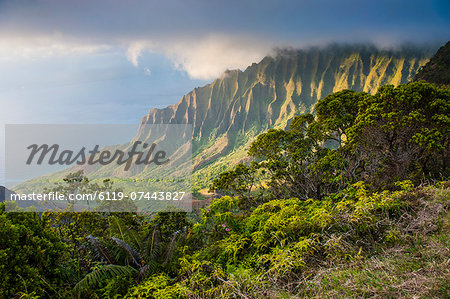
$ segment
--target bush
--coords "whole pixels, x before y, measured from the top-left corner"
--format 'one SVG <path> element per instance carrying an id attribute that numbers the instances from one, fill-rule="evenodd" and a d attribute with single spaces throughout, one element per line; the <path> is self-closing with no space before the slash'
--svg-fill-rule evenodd
<path id="1" fill-rule="evenodd" d="M 37 213 L 27 212 L 14 212 L 6 213 L 4 209 L 4 204 L 0 204 L 0 274 L 1 278 L 0 285 L 0 298 L 7 298 L 12 297 L 20 292 L 23 294 L 33 294 L 44 297 L 50 297 L 60 292 L 56 289 L 63 286 L 63 282 L 61 278 L 61 260 L 64 255 L 66 247 L 64 243 L 54 234 L 52 229 L 47 224 L 45 219 L 40 218 Z"/>

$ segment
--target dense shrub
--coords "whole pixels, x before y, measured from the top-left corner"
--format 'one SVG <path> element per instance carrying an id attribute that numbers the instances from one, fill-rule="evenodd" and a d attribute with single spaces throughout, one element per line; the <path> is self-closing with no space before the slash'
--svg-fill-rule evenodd
<path id="1" fill-rule="evenodd" d="M 259 206 L 253 212 L 246 216 L 237 208 L 238 202 L 237 198 L 226 197 L 215 200 L 211 206 L 204 210 L 202 222 L 195 226 L 195 234 L 204 234 L 207 228 L 212 228 L 212 233 L 205 241 L 204 248 L 191 254 L 185 253 L 180 260 L 180 271 L 174 280 L 163 274 L 151 277 L 131 291 L 130 296 L 134 298 L 141 294 L 144 298 L 185 297 L 194 298 L 269 297 L 286 292 L 292 295 L 298 292 L 312 292 L 308 278 L 331 265 L 351 264 L 366 260 L 400 244 L 415 244 L 414 234 L 430 224 L 419 222 L 426 218 L 434 225 L 435 232 L 440 230 L 438 220 L 443 214 L 448 206 L 448 191 L 445 187 L 435 188 L 414 188 L 410 181 L 396 183 L 397 191 L 374 192 L 362 182 L 356 183 L 337 193 L 329 195 L 321 201 L 313 200 L 303 201 L 295 198 L 287 200 L 273 200 Z M 303 281 L 309 284 L 298 284 L 297 281 Z M 439 194 L 436 200 L 433 194 Z"/>
<path id="2" fill-rule="evenodd" d="M 60 266 L 62 259 L 65 255 L 66 246 L 53 232 L 53 230 L 47 224 L 46 219 L 41 217 L 36 213 L 29 212 L 25 213 L 15 212 L 6 213 L 3 202 L 0 207 L 0 298 L 6 298 L 23 295 L 31 295 L 47 297 L 51 297 L 60 292 L 63 285 Z"/>

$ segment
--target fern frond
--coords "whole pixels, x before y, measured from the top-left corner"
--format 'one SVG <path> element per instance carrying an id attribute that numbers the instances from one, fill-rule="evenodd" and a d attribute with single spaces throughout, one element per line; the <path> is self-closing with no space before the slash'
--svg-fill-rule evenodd
<path id="1" fill-rule="evenodd" d="M 104 281 L 120 275 L 124 275 L 135 276 L 138 272 L 137 270 L 129 266 L 111 265 L 107 265 L 103 267 L 95 270 L 88 274 L 81 280 L 76 284 L 73 290 L 75 293 L 80 294 L 84 292 L 90 288 L 98 285 Z"/>
<path id="2" fill-rule="evenodd" d="M 86 237 L 86 238 L 93 247 L 95 250 L 96 248 L 97 253 L 105 258 L 108 263 L 112 264 L 113 262 L 113 260 L 107 249 L 97 238 L 90 235 Z"/>
<path id="3" fill-rule="evenodd" d="M 140 261 L 144 261 L 143 260 L 142 256 L 127 243 L 121 239 L 113 237 L 111 237 L 112 240 L 124 250 L 126 251 L 131 258 L 132 261 L 134 265 L 141 269 L 142 265 L 140 262 Z"/>
<path id="4" fill-rule="evenodd" d="M 172 255 L 176 240 L 177 236 L 181 231 L 176 231 L 173 235 L 171 242 L 167 250 L 167 252 L 164 263 L 163 264 L 164 266 L 167 265 L 168 262 Z"/>
<path id="5" fill-rule="evenodd" d="M 156 225 L 150 234 L 149 232 L 149 234 L 144 238 L 144 241 L 142 242 L 146 244 L 145 249 L 145 255 L 147 259 L 147 261 L 156 260 L 159 254 L 160 250 L 160 232 Z"/>

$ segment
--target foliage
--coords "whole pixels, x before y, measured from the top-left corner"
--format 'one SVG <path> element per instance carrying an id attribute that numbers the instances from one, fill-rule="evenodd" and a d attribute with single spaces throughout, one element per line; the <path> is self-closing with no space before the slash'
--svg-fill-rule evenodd
<path id="1" fill-rule="evenodd" d="M 450 83 L 450 41 L 449 41 L 437 51 L 437 52 L 426 65 L 419 69 L 417 73 L 414 78 L 414 81 L 424 80 L 430 83 L 449 85 Z"/>
<path id="2" fill-rule="evenodd" d="M 60 264 L 65 255 L 66 246 L 56 235 L 48 224 L 46 217 L 41 217 L 36 213 L 29 212 L 25 213 L 15 212 L 6 213 L 3 202 L 0 206 L 0 275 L 2 278 L 0 284 L 0 298 L 6 298 L 13 297 L 20 292 L 23 294 L 34 294 L 38 296 L 55 296 L 59 294 L 58 288 L 62 288 L 63 286 Z"/>
<path id="3" fill-rule="evenodd" d="M 364 183 L 357 183 L 338 193 L 329 195 L 325 200 L 311 200 L 303 201 L 295 198 L 287 200 L 273 200 L 259 206 L 246 218 L 230 211 L 225 213 L 214 206 L 215 202 L 211 206 L 209 212 L 205 214 L 203 223 L 196 226 L 197 231 L 203 231 L 212 224 L 212 232 L 217 231 L 211 239 L 211 245 L 205 249 L 203 254 L 209 257 L 205 260 L 215 260 L 224 267 L 241 262 L 253 264 L 259 268 L 263 268 L 273 275 L 285 276 L 287 272 L 292 272 L 303 267 L 309 256 L 321 250 L 321 254 L 326 254 L 327 249 L 323 245 L 333 234 L 346 232 L 350 235 L 345 242 L 353 242 L 351 238 L 371 240 L 366 244 L 368 248 L 375 246 L 375 242 L 383 240 L 382 220 L 385 215 L 397 214 L 400 208 L 404 205 L 398 198 L 402 191 L 377 193 L 370 193 Z M 226 199 L 229 203 L 231 198 Z"/>
<path id="4" fill-rule="evenodd" d="M 213 180 L 213 184 L 209 190 L 210 192 L 219 190 L 225 194 L 233 196 L 239 196 L 247 200 L 240 202 L 241 208 L 245 209 L 259 202 L 261 194 L 255 196 L 253 190 L 258 184 L 260 182 L 256 174 L 258 170 L 258 165 L 254 163 L 248 166 L 240 162 L 234 169 L 226 171 L 219 174 L 219 177 Z"/>
<path id="5" fill-rule="evenodd" d="M 75 294 L 81 295 L 98 296 L 106 294 L 124 295 L 132 285 L 134 281 L 139 281 L 150 275 L 159 271 L 171 272 L 171 269 L 177 265 L 178 249 L 182 244 L 187 225 L 185 213 L 175 212 L 163 212 L 158 214 L 151 220 L 142 222 L 138 227 L 128 226 L 122 217 L 114 216 L 109 216 L 110 224 L 108 230 L 110 235 L 102 237 L 87 236 L 85 248 L 89 254 L 91 262 L 90 272 L 81 280 L 77 283 L 73 290 Z M 93 286 L 102 286 L 100 290 L 94 291 Z M 183 230 L 179 229 L 181 225 Z"/>
<path id="6" fill-rule="evenodd" d="M 354 126 L 350 129 L 349 138 L 349 143 L 354 151 L 358 152 L 364 166 L 367 170 L 362 170 L 364 178 L 381 187 L 385 187 L 398 180 L 410 179 L 417 183 L 421 177 L 433 178 L 438 179 L 449 175 L 448 161 L 449 157 L 450 123 L 450 89 L 444 87 L 440 88 L 426 82 L 419 82 L 402 85 L 396 87 L 389 85 L 381 87 L 376 95 L 368 98 L 360 104 L 360 109 Z"/>
<path id="7" fill-rule="evenodd" d="M 347 139 L 348 131 L 355 123 L 359 108 L 359 104 L 370 96 L 366 93 L 362 92 L 360 93 L 350 90 L 344 90 L 329 95 L 322 99 L 316 104 L 315 109 L 317 113 L 317 122 L 321 127 L 321 133 L 326 136 L 321 136 L 320 140 L 325 140 L 329 141 L 332 140 L 336 142 L 339 148 L 345 145 Z"/>
<path id="8" fill-rule="evenodd" d="M 114 279 L 118 277 L 126 281 L 130 281 L 132 276 L 138 271 L 129 266 L 109 265 L 99 267 L 87 275 L 75 285 L 74 290 L 75 294 L 84 294 L 89 293 L 90 289 L 98 287 L 103 283 L 108 280 L 110 280 L 105 288 L 109 293 L 111 289 L 111 284 L 117 286 Z"/>
<path id="9" fill-rule="evenodd" d="M 413 227 L 414 219 L 425 217 L 435 226 L 434 232 L 445 234 L 438 220 L 449 206 L 448 188 L 414 188 L 410 181 L 397 183 L 397 191 L 372 192 L 362 181 L 319 201 L 315 200 L 304 201 L 296 199 L 270 201 L 257 207 L 250 215 L 239 217 L 240 221 L 228 225 L 234 229 L 209 240 L 204 248 L 192 254 L 184 254 L 180 261 L 180 269 L 176 278 L 172 279 L 164 273 L 151 276 L 130 291 L 129 298 L 143 297 L 148 298 L 227 298 L 295 297 L 296 293 L 303 297 L 328 294 L 326 288 L 337 290 L 345 296 L 366 296 L 370 294 L 410 294 L 408 290 L 394 289 L 384 289 L 407 279 L 402 257 L 388 257 L 386 261 L 398 277 L 390 278 L 374 273 L 372 257 L 399 246 L 417 246 L 417 233 L 431 224 L 423 223 Z M 197 225 L 198 233 L 203 234 L 201 225 L 223 223 L 224 211 L 227 205 L 233 209 L 233 198 L 227 197 L 203 213 L 204 223 Z M 346 289 L 334 279 L 349 280 L 351 276 L 358 279 L 356 290 Z M 445 276 L 445 256 L 439 256 L 440 267 L 436 275 Z M 328 280 L 322 269 L 334 271 Z M 227 215 L 228 219 L 240 216 L 238 211 Z M 437 280 L 429 279 L 429 283 L 438 284 Z M 367 268 L 362 273 L 357 270 L 362 267 Z M 369 286 L 366 291 L 360 283 Z M 321 279 L 318 283 L 314 279 Z"/>
<path id="10" fill-rule="evenodd" d="M 286 129 L 272 129 L 256 137 L 249 149 L 249 163 L 240 163 L 233 169 L 219 174 L 210 189 L 224 196 L 214 199 L 198 215 L 177 211 L 166 211 L 151 215 L 115 212 L 113 207 L 102 207 L 109 212 L 76 213 L 73 205 L 64 211 L 42 213 L 5 213 L 3 205 L 0 217 L 0 274 L 4 275 L 0 287 L 0 297 L 53 297 L 114 298 L 277 298 L 294 297 L 395 297 L 419 294 L 431 297 L 448 296 L 448 278 L 449 186 L 448 182 L 450 89 L 423 82 L 381 87 L 375 95 L 345 90 L 328 95 L 317 103 L 314 114 L 309 113 L 295 116 Z M 51 190 L 68 193 L 114 190 L 113 182 L 105 181 L 101 185 L 90 182 L 81 171 L 67 176 Z M 423 280 L 411 282 L 413 274 Z"/>
<path id="11" fill-rule="evenodd" d="M 321 146 L 321 133 L 312 114 L 306 114 L 295 117 L 291 123 L 288 130 L 278 130 L 272 129 L 258 136 L 256 140 L 251 146 L 249 150 L 249 155 L 255 158 L 258 163 L 254 168 L 268 174 L 269 178 L 266 182 L 271 199 L 297 197 L 305 200 L 312 197 L 321 199 L 324 194 L 332 191 L 332 186 L 323 180 L 320 174 L 320 170 L 315 166 L 318 161 L 327 155 L 329 149 L 325 148 Z M 218 186 L 217 181 L 213 183 Z"/>
<path id="12" fill-rule="evenodd" d="M 166 275 L 168 274 L 161 273 L 152 276 L 141 284 L 132 288 L 124 298 L 130 299 L 133 298 L 153 298 L 157 299 L 172 298 L 184 298 L 188 292 L 187 288 L 177 284 L 173 285 L 171 283 L 171 279 Z"/>
<path id="13" fill-rule="evenodd" d="M 212 189 L 223 191 L 226 194 L 243 198 L 252 206 L 258 206 L 261 202 L 254 201 L 251 190 L 259 176 L 257 171 L 267 175 L 267 179 L 259 182 L 260 190 L 267 186 L 265 199 L 286 199 L 294 197 L 304 200 L 311 198 L 322 199 L 327 194 L 339 191 L 356 182 L 363 180 L 371 183 L 379 190 L 394 187 L 393 183 L 400 180 L 412 180 L 416 185 L 424 179 L 441 179 L 449 176 L 449 171 L 450 109 L 450 89 L 423 82 L 415 82 L 395 87 L 391 85 L 382 86 L 374 96 L 347 90 L 334 93 L 320 100 L 316 105 L 316 116 L 305 114 L 295 117 L 287 130 L 273 129 L 258 136 L 251 146 L 248 153 L 254 160 L 250 166 L 238 165 L 234 170 L 223 173 L 213 183 Z"/>

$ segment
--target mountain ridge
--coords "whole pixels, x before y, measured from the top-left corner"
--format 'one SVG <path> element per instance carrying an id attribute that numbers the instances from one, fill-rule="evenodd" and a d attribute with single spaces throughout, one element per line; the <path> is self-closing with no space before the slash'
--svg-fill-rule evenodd
<path id="1" fill-rule="evenodd" d="M 450 40 L 444 46 L 440 47 L 436 54 L 431 58 L 431 60 L 418 71 L 414 78 L 414 81 L 424 80 L 428 82 L 433 83 L 440 85 L 450 85 Z"/>
<path id="2" fill-rule="evenodd" d="M 147 115 L 142 118 L 141 124 L 166 123 L 170 124 L 189 123 L 193 124 L 193 161 L 194 171 L 201 170 L 207 165 L 229 154 L 243 151 L 245 146 L 258 134 L 274 127 L 285 127 L 293 116 L 299 113 L 312 111 L 317 100 L 333 92 L 345 89 L 374 93 L 380 85 L 405 83 L 411 80 L 418 69 L 428 61 L 433 51 L 418 47 L 404 47 L 397 50 L 381 50 L 371 45 L 343 45 L 333 44 L 323 48 L 311 48 L 304 50 L 284 49 L 278 50 L 274 56 L 267 56 L 258 63 L 254 63 L 243 70 L 228 70 L 219 78 L 204 86 L 195 88 L 181 98 L 179 102 L 162 109 L 151 109 Z M 227 167 L 219 167 L 218 172 L 223 170 Z"/>
<path id="3" fill-rule="evenodd" d="M 152 109 L 141 120 L 141 128 L 146 124 L 192 124 L 192 165 L 193 169 L 192 188 L 194 192 L 203 190 L 220 173 L 247 159 L 247 149 L 257 135 L 271 128 L 286 128 L 293 117 L 304 112 L 313 112 L 314 104 L 320 99 L 331 93 L 345 89 L 375 93 L 380 85 L 387 84 L 397 85 L 411 81 L 418 69 L 426 63 L 433 54 L 433 50 L 425 47 L 405 47 L 395 50 L 381 50 L 371 45 L 342 45 L 334 44 L 327 47 L 298 50 L 289 49 L 279 50 L 272 56 L 267 56 L 257 63 L 253 63 L 244 70 L 228 70 L 220 77 L 201 87 L 197 87 L 182 97 L 177 103 L 161 109 Z M 124 173 L 121 169 L 106 165 L 92 170 L 84 169 L 86 174 L 94 178 L 107 177 L 129 177 L 139 169 L 133 169 L 128 173 Z M 23 191 L 42 182 L 38 179 L 15 186 L 15 191 Z M 140 128 L 134 139 L 147 140 Z M 63 172 L 48 178 L 48 182 L 62 177 Z M 139 178 L 145 178 L 146 173 L 140 173 Z"/>

